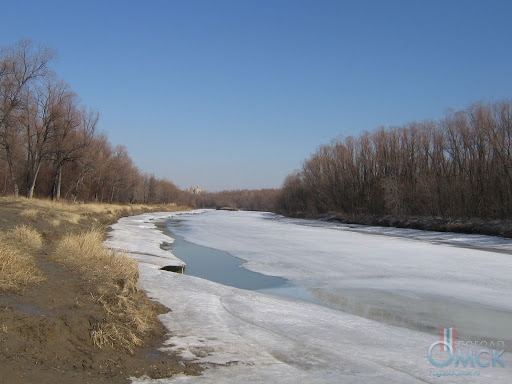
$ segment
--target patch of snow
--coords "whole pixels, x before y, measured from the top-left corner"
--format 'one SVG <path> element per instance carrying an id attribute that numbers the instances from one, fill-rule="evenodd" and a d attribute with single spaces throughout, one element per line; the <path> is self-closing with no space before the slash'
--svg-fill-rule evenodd
<path id="1" fill-rule="evenodd" d="M 148 213 L 140 215 L 122 218 L 116 223 L 111 226 L 112 231 L 109 233 L 110 237 L 104 242 L 105 246 L 112 249 L 126 251 L 134 258 L 140 261 L 149 262 L 160 267 L 169 266 L 173 266 L 180 267 L 186 264 L 169 251 L 161 248 L 167 247 L 175 240 L 164 234 L 156 227 L 155 223 L 164 222 L 175 216 L 183 214 L 186 212 L 160 212 L 158 213 Z M 203 211 L 194 211 L 197 214 Z"/>

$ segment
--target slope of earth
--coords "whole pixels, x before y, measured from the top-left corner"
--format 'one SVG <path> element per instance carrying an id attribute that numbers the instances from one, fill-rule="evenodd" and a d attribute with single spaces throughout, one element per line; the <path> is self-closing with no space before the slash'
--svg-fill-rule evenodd
<path id="1" fill-rule="evenodd" d="M 61 261 L 55 254 L 56 244 L 66 235 L 84 232 L 92 227 L 104 229 L 106 225 L 114 222 L 120 217 L 155 210 L 159 211 L 176 209 L 176 206 L 124 206 L 53 203 L 39 200 L 0 198 L 0 235 L 6 235 L 23 225 L 40 234 L 42 239 L 42 247 L 28 256 L 35 258 L 37 268 L 43 277 L 43 282 L 29 284 L 18 289 L 5 289 L 0 291 L 0 361 L 1 383 L 69 383 L 73 382 L 94 383 L 127 383 L 129 377 L 148 376 L 152 378 L 168 377 L 177 373 L 198 374 L 200 370 L 196 365 L 181 361 L 179 357 L 158 352 L 168 330 L 159 321 L 155 316 L 170 310 L 159 304 L 149 301 L 145 295 L 135 295 L 133 304 L 143 306 L 150 302 L 152 316 L 149 320 L 151 327 L 140 336 L 140 343 L 132 348 L 121 348 L 114 336 L 108 335 L 100 345 L 93 338 L 94 333 L 108 326 L 129 328 L 133 326 L 109 315 L 97 289 L 102 282 Z M 20 241 L 20 252 L 30 253 Z M 116 295 L 116 292 L 102 291 L 103 296 Z"/>

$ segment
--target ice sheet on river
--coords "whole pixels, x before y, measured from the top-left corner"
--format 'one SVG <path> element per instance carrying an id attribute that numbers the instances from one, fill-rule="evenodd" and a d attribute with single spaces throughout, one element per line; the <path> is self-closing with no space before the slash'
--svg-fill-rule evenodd
<path id="1" fill-rule="evenodd" d="M 512 255 L 467 248 L 461 248 L 438 243 L 438 233 L 396 230 L 394 237 L 386 227 L 381 229 L 386 235 L 376 235 L 380 228 L 366 227 L 371 233 L 363 233 L 334 225 L 284 219 L 277 215 L 255 212 L 228 212 L 208 211 L 204 214 L 187 217 L 184 222 L 187 229 L 179 233 L 188 241 L 222 250 L 247 261 L 244 267 L 256 272 L 283 277 L 322 289 L 333 287 L 384 290 L 409 295 L 433 295 L 491 306 L 512 312 Z M 512 250 L 512 240 L 488 237 L 450 234 L 453 242 L 456 238 L 466 246 L 485 243 L 488 248 L 493 244 L 501 250 L 508 248 Z"/>
<path id="2" fill-rule="evenodd" d="M 177 377 L 164 382 L 207 382 L 330 383 L 334 382 L 357 383 L 409 383 L 422 382 L 422 378 L 427 377 L 430 368 L 426 362 L 426 349 L 435 339 L 426 334 L 384 325 L 338 311 L 308 303 L 232 288 L 190 276 L 171 275 L 146 264 L 142 266 L 142 283 L 151 295 L 173 310 L 161 317 L 162 321 L 170 326 L 172 337 L 168 340 L 169 350 L 181 353 L 186 358 L 209 364 L 211 368 L 206 370 L 204 377 Z"/>
<path id="3" fill-rule="evenodd" d="M 152 297 L 173 310 L 160 318 L 171 332 L 167 348 L 209 366 L 201 377 L 178 376 L 160 381 L 172 383 L 206 382 L 331 383 L 384 383 L 444 382 L 457 383 L 480 382 L 509 383 L 512 376 L 512 358 L 508 351 L 500 357 L 506 367 L 453 367 L 437 368 L 428 361 L 427 350 L 430 344 L 440 338 L 436 330 L 421 331 L 392 325 L 311 303 L 228 287 L 194 277 L 161 271 L 152 258 L 143 258 L 136 232 L 156 232 L 155 227 L 147 224 L 165 216 L 152 215 L 124 219 L 114 232 L 131 225 L 133 230 L 117 237 L 116 248 L 138 250 L 142 285 Z M 409 299 L 413 302 L 429 298 L 450 308 L 450 301 L 475 304 L 501 313 L 510 321 L 512 272 L 510 255 L 455 247 L 396 237 L 370 235 L 327 226 L 298 225 L 268 214 L 240 212 L 210 212 L 185 218 L 184 224 L 191 223 L 182 234 L 189 241 L 227 251 L 247 261 L 246 267 L 259 272 L 281 276 L 301 283 L 316 293 L 338 297 L 340 292 L 348 291 L 395 295 L 399 300 L 389 300 L 390 305 Z M 437 378 L 436 373 L 472 373 L 479 371 L 479 377 L 456 376 Z M 459 312 L 446 315 L 453 323 L 437 325 L 442 327 L 458 326 Z M 512 334 L 504 321 L 504 339 Z M 159 382 L 141 378 L 140 382 Z M 423 308 L 426 317 L 431 308 Z"/>

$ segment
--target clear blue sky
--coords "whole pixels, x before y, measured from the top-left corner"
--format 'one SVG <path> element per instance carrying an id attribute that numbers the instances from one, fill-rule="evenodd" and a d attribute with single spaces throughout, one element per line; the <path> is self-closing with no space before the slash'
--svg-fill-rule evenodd
<path id="1" fill-rule="evenodd" d="M 512 1 L 431 0 L 373 1 L 235 0 L 125 1 L 3 1 L 0 46 L 11 45 L 23 37 L 56 48 L 59 58 L 54 68 L 87 105 L 100 112 L 100 127 L 114 144 L 125 144 L 139 169 L 173 180 L 180 188 L 197 185 L 210 190 L 276 187 L 319 146 L 338 136 L 358 135 L 365 130 L 443 117 L 448 109 L 462 109 L 477 101 L 491 102 L 512 97 Z"/>

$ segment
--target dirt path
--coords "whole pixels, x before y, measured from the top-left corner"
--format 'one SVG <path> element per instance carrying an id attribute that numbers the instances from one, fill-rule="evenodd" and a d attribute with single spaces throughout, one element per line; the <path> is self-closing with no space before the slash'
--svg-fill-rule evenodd
<path id="1" fill-rule="evenodd" d="M 142 347 L 132 355 L 125 351 L 106 347 L 101 349 L 93 345 L 90 333 L 106 319 L 106 312 L 90 292 L 94 292 L 93 282 L 87 280 L 79 273 L 53 259 L 51 254 L 53 238 L 58 237 L 59 233 L 43 228 L 38 228 L 42 223 L 34 222 L 33 226 L 43 233 L 45 240 L 45 245 L 37 258 L 38 265 L 46 278 L 45 282 L 30 287 L 21 294 L 6 293 L 0 296 L 0 383 L 127 383 L 130 376 L 139 377 L 145 375 L 155 378 L 168 377 L 180 372 L 191 374 L 198 374 L 200 370 L 197 366 L 181 361 L 179 357 L 166 355 L 158 351 L 168 330 L 157 320 L 151 332 L 147 334 Z M 12 205 L 4 205 L 0 204 L 0 230 L 6 231 L 22 221 L 19 214 L 20 209 Z M 168 309 L 155 302 L 155 307 L 158 313 L 166 313 Z M 69 227 L 61 231 L 70 231 Z"/>

